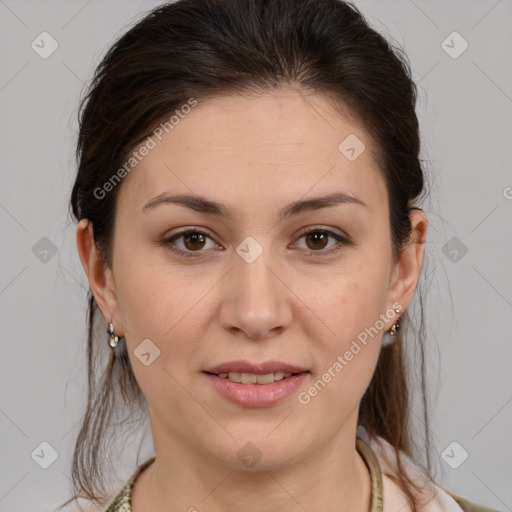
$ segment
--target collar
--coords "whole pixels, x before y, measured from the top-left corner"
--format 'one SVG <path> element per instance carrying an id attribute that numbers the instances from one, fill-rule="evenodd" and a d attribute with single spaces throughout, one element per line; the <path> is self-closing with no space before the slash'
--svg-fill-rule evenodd
<path id="1" fill-rule="evenodd" d="M 382 474 L 378 460 L 374 453 L 368 444 L 359 437 L 356 437 L 356 447 L 358 451 L 369 470 L 371 479 L 371 503 L 370 512 L 383 512 L 382 483 Z M 129 479 L 125 485 L 105 512 L 131 512 L 131 492 L 135 481 L 141 472 L 153 462 L 157 457 L 153 456 L 138 467 Z"/>

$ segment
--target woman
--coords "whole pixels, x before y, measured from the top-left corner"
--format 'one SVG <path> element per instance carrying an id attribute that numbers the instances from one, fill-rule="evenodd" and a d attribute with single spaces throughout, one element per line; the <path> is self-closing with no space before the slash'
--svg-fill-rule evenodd
<path id="1" fill-rule="evenodd" d="M 425 408 L 426 468 L 414 457 L 405 359 L 407 312 L 417 288 L 424 256 L 428 220 L 418 204 L 425 191 L 415 104 L 416 91 L 406 59 L 370 27 L 355 7 L 339 0 L 182 0 L 156 8 L 116 42 L 101 63 L 82 105 L 77 153 L 79 168 L 70 203 L 77 222 L 77 246 L 89 283 L 89 399 L 73 462 L 74 494 L 108 506 L 108 511 L 205 510 L 457 511 L 486 510 L 436 485 L 430 471 L 427 412 Z M 156 456 L 139 465 L 115 499 L 106 501 L 102 479 L 103 445 L 108 426 L 123 404 L 129 406 L 128 419 L 138 410 L 149 415 Z M 101 382 L 96 384 L 97 353 L 108 344 L 110 356 Z M 107 324 L 106 340 L 93 336 L 98 308 Z"/>

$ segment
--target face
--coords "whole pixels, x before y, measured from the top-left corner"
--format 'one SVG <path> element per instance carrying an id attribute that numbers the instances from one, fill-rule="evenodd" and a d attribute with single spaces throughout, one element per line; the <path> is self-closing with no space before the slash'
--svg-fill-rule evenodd
<path id="1" fill-rule="evenodd" d="M 383 333 L 397 320 L 393 308 L 405 309 L 412 298 L 423 256 L 420 246 L 410 248 L 399 262 L 393 260 L 386 186 L 374 158 L 374 143 L 358 123 L 341 115 L 324 96 L 282 90 L 259 96 L 213 97 L 198 103 L 138 164 L 122 181 L 116 214 L 112 269 L 105 268 L 104 281 L 96 283 L 88 266 L 91 285 L 107 322 L 113 317 L 117 334 L 124 335 L 135 376 L 149 404 L 156 450 L 174 444 L 233 467 L 244 468 L 245 455 L 261 457 L 260 467 L 272 468 L 290 464 L 355 433 L 358 406 L 375 370 Z M 215 206 L 197 201 L 191 205 L 161 199 L 179 194 L 204 198 Z M 343 201 L 310 201 L 336 193 Z M 342 142 L 350 135 L 354 154 Z M 271 384 L 246 384 L 256 379 Z"/>

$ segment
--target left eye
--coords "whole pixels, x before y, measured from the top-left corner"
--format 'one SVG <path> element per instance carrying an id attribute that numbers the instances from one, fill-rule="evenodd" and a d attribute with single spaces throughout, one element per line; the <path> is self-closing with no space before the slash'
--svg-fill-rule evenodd
<path id="1" fill-rule="evenodd" d="M 302 233 L 299 239 L 305 238 L 307 245 L 309 241 L 309 246 L 305 249 L 312 249 L 313 252 L 317 252 L 328 253 L 332 251 L 332 247 L 327 250 L 323 251 L 328 244 L 328 238 L 334 239 L 337 243 L 334 242 L 335 250 L 339 249 L 344 244 L 349 244 L 348 240 L 342 236 L 329 230 L 319 229 L 313 229 Z"/>
<path id="2" fill-rule="evenodd" d="M 202 253 L 207 239 L 213 240 L 207 233 L 199 230 L 191 229 L 174 235 L 169 238 L 164 240 L 163 244 L 167 246 L 169 250 L 180 254 L 187 257 L 195 256 L 195 253 Z M 306 251 L 308 248 L 311 252 L 320 253 L 330 253 L 339 249 L 344 245 L 350 245 L 350 241 L 346 238 L 330 230 L 320 229 L 316 228 L 302 233 L 298 240 L 305 239 L 307 244 Z M 329 237 L 337 241 L 329 249 L 324 250 L 328 244 Z M 175 240 L 183 239 L 183 248 L 176 247 Z"/>

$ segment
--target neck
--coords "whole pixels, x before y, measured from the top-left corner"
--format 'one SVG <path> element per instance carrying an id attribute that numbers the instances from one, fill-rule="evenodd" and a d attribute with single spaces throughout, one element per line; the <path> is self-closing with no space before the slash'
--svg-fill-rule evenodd
<path id="1" fill-rule="evenodd" d="M 192 512 L 200 512 L 206 509 L 211 512 L 233 512 L 242 509 L 247 512 L 283 512 L 298 512 L 324 510 L 339 512 L 357 511 L 366 512 L 370 510 L 371 496 L 371 481 L 368 469 L 355 447 L 355 426 L 346 433 L 342 432 L 327 445 L 317 448 L 310 454 L 291 464 L 277 469 L 269 468 L 265 470 L 239 470 L 213 460 L 190 445 L 183 439 L 175 435 L 155 436 L 155 432 L 159 432 L 158 422 L 152 419 L 155 444 L 156 460 L 139 475 L 132 490 L 132 512 L 155 512 L 159 510 L 180 510 Z"/>

